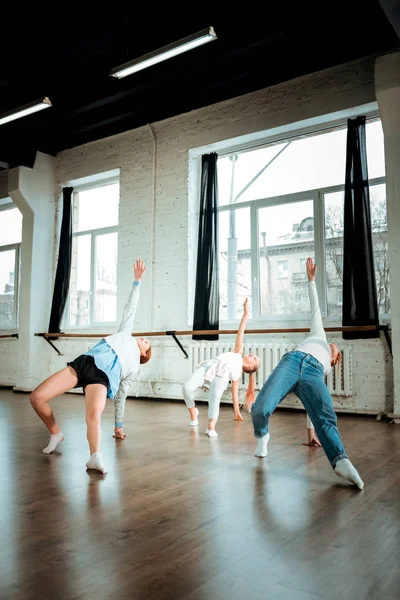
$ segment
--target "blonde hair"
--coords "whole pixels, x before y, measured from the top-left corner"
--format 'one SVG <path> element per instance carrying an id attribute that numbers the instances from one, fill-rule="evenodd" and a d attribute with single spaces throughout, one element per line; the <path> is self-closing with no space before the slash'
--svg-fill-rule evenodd
<path id="1" fill-rule="evenodd" d="M 249 374 L 249 379 L 248 386 L 246 391 L 245 400 L 243 407 L 245 411 L 249 412 L 251 411 L 251 407 L 255 400 L 255 374 L 259 368 L 259 364 L 257 368 L 250 369 L 246 367 L 243 367 L 243 371 Z"/>

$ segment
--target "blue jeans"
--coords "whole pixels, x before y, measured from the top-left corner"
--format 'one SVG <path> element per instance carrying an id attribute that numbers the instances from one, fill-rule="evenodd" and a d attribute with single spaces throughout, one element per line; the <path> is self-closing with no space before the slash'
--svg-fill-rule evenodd
<path id="1" fill-rule="evenodd" d="M 341 439 L 337 425 L 337 419 L 334 411 L 331 397 L 325 383 L 323 366 L 319 361 L 310 355 L 299 351 L 293 351 L 284 355 L 265 383 L 252 407 L 251 412 L 255 437 L 260 438 L 265 436 L 268 432 L 269 418 L 277 406 L 290 392 L 294 392 L 302 402 L 313 423 L 322 446 L 333 468 L 338 460 L 348 458 Z"/>

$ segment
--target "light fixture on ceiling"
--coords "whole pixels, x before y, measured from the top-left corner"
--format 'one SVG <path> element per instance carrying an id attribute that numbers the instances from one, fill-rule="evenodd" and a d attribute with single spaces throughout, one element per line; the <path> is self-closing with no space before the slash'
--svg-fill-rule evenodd
<path id="1" fill-rule="evenodd" d="M 201 31 L 149 53 L 115 68 L 110 72 L 110 76 L 118 78 L 122 78 L 149 67 L 202 45 L 218 39 L 213 27 L 209 27 Z"/>
<path id="2" fill-rule="evenodd" d="M 52 105 L 48 97 L 36 101 L 24 106 L 13 110 L 7 113 L 0 115 L 0 125 L 2 125 L 12 121 L 42 110 L 51 107 Z"/>

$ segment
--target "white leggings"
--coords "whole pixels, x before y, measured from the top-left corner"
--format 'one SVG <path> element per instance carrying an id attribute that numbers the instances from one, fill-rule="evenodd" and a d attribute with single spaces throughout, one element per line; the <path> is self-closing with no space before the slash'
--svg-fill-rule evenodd
<path id="1" fill-rule="evenodd" d="M 182 386 L 182 391 L 187 408 L 192 408 L 195 406 L 194 397 L 194 392 L 205 384 L 205 374 L 207 369 L 207 365 L 202 366 L 197 368 L 186 383 Z M 210 385 L 209 398 L 208 418 L 218 420 L 220 400 L 229 382 L 226 378 L 216 376 Z"/>

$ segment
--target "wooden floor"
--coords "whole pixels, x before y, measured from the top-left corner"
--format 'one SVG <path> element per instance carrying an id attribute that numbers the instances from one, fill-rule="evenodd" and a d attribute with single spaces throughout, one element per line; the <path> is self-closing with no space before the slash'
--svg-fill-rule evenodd
<path id="1" fill-rule="evenodd" d="M 230 406 L 222 407 L 217 440 L 205 437 L 206 405 L 200 405 L 200 428 L 188 428 L 188 413 L 181 402 L 127 401 L 126 420 L 127 439 L 123 442 L 112 439 L 113 403 L 108 402 L 103 421 L 103 455 L 110 472 L 105 476 L 86 473 L 85 464 L 88 454 L 85 437 L 84 403 L 81 395 L 65 395 L 52 404 L 66 437 L 58 453 L 46 457 L 40 451 L 47 443 L 47 432 L 30 407 L 28 396 L 0 389 L 0 600 L 47 600 L 181 600 L 334 600 L 399 600 L 400 590 L 400 427 L 362 417 L 339 417 L 339 424 L 347 451 L 365 481 L 364 492 L 356 491 L 334 475 L 322 450 L 302 447 L 306 432 L 304 414 L 278 410 L 272 418 L 269 458 L 262 460 L 253 457 L 254 442 L 249 414 L 244 423 L 234 422 Z"/>

